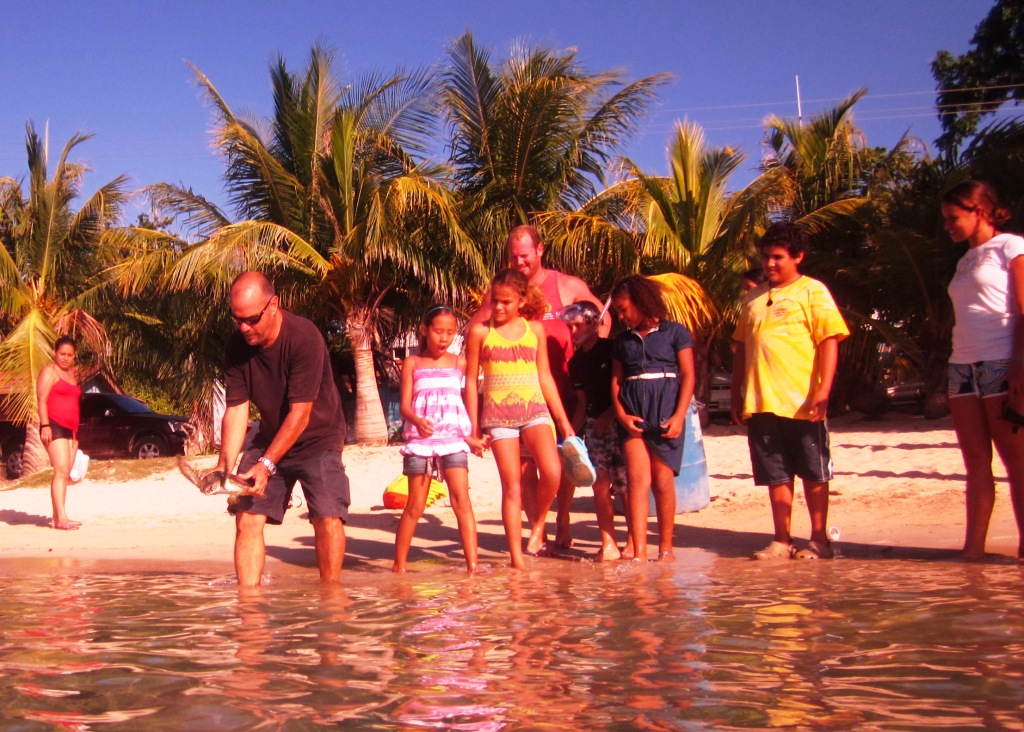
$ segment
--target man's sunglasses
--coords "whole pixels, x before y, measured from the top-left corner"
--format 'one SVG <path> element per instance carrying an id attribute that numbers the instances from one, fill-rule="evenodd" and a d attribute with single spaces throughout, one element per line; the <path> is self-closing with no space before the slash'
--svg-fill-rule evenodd
<path id="1" fill-rule="evenodd" d="M 240 317 L 230 313 L 230 318 L 236 325 L 240 325 L 244 324 L 253 327 L 259 324 L 264 314 L 269 307 L 274 298 L 273 296 L 264 307 L 258 314 L 252 316 Z"/>

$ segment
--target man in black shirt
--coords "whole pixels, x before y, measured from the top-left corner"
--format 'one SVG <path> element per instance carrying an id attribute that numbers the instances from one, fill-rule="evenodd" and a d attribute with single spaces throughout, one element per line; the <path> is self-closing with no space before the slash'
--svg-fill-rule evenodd
<path id="1" fill-rule="evenodd" d="M 221 451 L 217 469 L 230 472 L 241 452 L 238 475 L 253 485 L 230 510 L 236 518 L 235 564 L 239 585 L 257 585 L 261 580 L 265 560 L 264 525 L 281 523 L 296 482 L 301 482 L 314 532 L 317 557 L 321 580 L 339 582 L 345 551 L 344 525 L 350 504 L 349 485 L 341 459 L 346 429 L 339 393 L 335 385 L 324 338 L 312 322 L 282 309 L 272 283 L 259 272 L 244 272 L 232 284 L 230 294 L 230 316 L 239 329 L 228 340 L 225 359 L 226 412 L 223 419 Z M 259 410 L 260 426 L 250 448 L 242 451 L 249 418 L 250 401 Z"/>

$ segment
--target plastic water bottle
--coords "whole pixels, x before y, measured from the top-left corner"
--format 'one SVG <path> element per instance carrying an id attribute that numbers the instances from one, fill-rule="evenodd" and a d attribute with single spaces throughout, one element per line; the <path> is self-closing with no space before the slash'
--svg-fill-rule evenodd
<path id="1" fill-rule="evenodd" d="M 841 535 L 840 527 L 833 526 L 828 528 L 828 535 L 830 539 L 832 549 L 836 557 L 840 555 L 838 543 Z"/>

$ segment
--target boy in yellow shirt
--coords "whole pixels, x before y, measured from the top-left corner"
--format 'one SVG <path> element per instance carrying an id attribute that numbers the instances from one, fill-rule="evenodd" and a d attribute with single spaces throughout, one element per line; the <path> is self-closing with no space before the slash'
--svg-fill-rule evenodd
<path id="1" fill-rule="evenodd" d="M 833 554 L 826 528 L 830 481 L 833 477 L 826 418 L 829 396 L 837 366 L 839 341 L 850 334 L 827 288 L 820 281 L 801 275 L 798 269 L 808 250 L 808 236 L 796 223 L 772 224 L 760 241 L 761 258 L 768 281 L 752 289 L 744 299 L 733 338 L 736 343 L 732 384 L 733 420 L 746 422 L 755 484 L 768 486 L 775 535 L 768 547 L 755 553 L 754 559 L 832 558 Z M 801 477 L 811 522 L 810 542 L 806 548 L 797 552 L 790 533 L 794 485 L 796 476 Z"/>

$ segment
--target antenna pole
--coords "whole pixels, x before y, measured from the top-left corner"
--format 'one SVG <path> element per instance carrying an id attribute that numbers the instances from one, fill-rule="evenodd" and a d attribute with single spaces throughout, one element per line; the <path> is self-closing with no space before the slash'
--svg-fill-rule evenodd
<path id="1" fill-rule="evenodd" d="M 798 115 L 798 120 L 801 130 L 803 125 L 802 120 L 802 108 L 800 92 L 799 75 L 795 76 L 796 90 L 796 95 Z"/>

